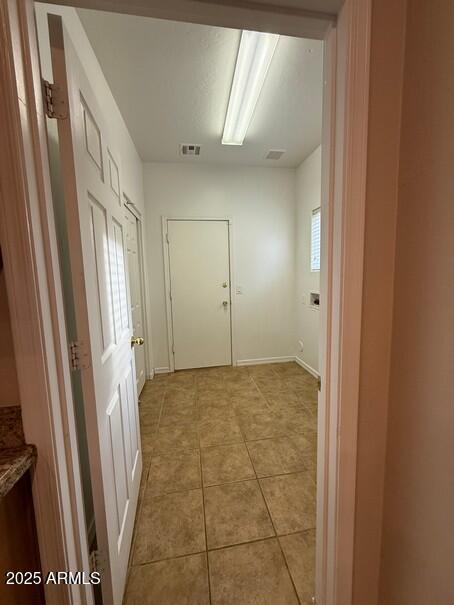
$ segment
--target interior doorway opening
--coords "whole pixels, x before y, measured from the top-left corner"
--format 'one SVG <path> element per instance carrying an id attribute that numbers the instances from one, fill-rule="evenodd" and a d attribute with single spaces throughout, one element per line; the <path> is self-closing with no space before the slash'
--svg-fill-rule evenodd
<path id="1" fill-rule="evenodd" d="M 97 408 L 96 431 L 88 434 L 88 459 L 82 475 L 94 486 L 101 460 L 100 489 L 93 490 L 93 519 L 86 525 L 97 529 L 90 541 L 111 564 L 102 590 L 104 602 L 134 602 L 151 589 L 155 603 L 161 603 L 167 572 L 179 567 L 182 556 L 198 577 L 197 593 L 202 602 L 218 602 L 226 590 L 232 603 L 251 598 L 285 603 L 310 602 L 315 593 L 316 493 L 319 354 L 321 155 L 323 75 L 323 44 L 318 41 L 275 36 L 273 53 L 242 145 L 226 146 L 225 111 L 234 89 L 244 36 L 241 31 L 37 5 L 42 68 L 62 87 L 67 87 L 69 120 L 58 122 L 58 137 L 51 122 L 48 133 L 58 152 L 63 184 L 59 203 L 66 208 L 66 229 L 58 231 L 70 253 L 63 265 L 64 278 L 74 286 L 83 274 L 88 306 L 75 309 L 78 340 L 84 325 L 95 356 L 99 339 L 99 363 L 82 383 L 85 417 Z M 150 71 L 167 72 L 174 87 L 185 87 L 187 96 L 169 112 L 170 95 L 141 117 L 143 125 L 148 117 L 163 143 L 139 136 L 135 119 L 124 103 L 108 45 L 126 41 L 121 53 L 125 68 L 147 64 Z M 123 335 L 132 339 L 134 365 L 113 363 L 107 388 L 105 363 L 119 353 Z M 217 142 L 208 117 L 194 122 L 186 109 L 199 100 L 218 114 Z M 193 573 L 175 576 L 172 599 L 185 598 L 193 591 Z M 164 146 L 167 139 L 186 140 L 187 121 L 201 145 Z M 193 92 L 174 68 L 184 57 L 195 81 Z M 104 419 L 108 422 L 112 455 L 103 462 Z M 153 63 L 144 47 L 148 40 L 160 41 Z M 138 434 L 138 416 L 142 441 L 138 453 L 125 445 Z M 134 184 L 135 171 L 144 171 L 144 190 Z M 136 83 L 146 96 L 147 83 L 140 74 Z M 80 245 L 84 266 L 71 256 Z M 174 60 L 167 61 L 169 44 L 177 49 Z M 199 150 L 185 162 L 184 148 Z M 202 93 L 197 78 L 212 82 Z M 150 355 L 139 344 L 144 334 Z M 140 492 L 136 478 L 143 464 Z M 107 79 L 100 84 L 95 77 L 102 72 Z M 121 436 L 115 420 L 123 417 Z M 167 127 L 158 125 L 171 113 Z M 255 560 L 264 563 L 252 573 Z M 127 89 L 126 70 L 120 78 Z M 129 570 L 124 563 L 130 550 Z"/>
<path id="2" fill-rule="evenodd" d="M 306 603 L 315 595 L 315 541 L 319 354 L 321 157 L 323 69 L 323 43 L 280 36 L 251 119 L 250 145 L 229 147 L 214 139 L 206 118 L 197 124 L 202 145 L 178 145 L 162 150 L 167 139 L 186 140 L 172 125 L 160 129 L 161 142 L 139 137 L 134 115 L 129 117 L 113 74 L 109 45 L 122 39 L 128 41 L 121 55 L 128 64 L 128 46 L 134 54 L 133 40 L 162 40 L 153 69 L 165 70 L 173 78 L 166 43 L 186 50 L 187 69 L 205 79 L 203 60 L 229 62 L 220 84 L 211 73 L 211 94 L 219 98 L 204 100 L 223 115 L 233 88 L 243 38 L 240 31 L 37 5 L 43 71 L 68 90 L 69 121 L 58 123 L 59 160 L 62 165 L 66 230 L 73 256 L 80 250 L 83 256 L 65 269 L 67 282 L 76 279 L 78 262 L 83 268 L 88 305 L 78 313 L 77 325 L 88 324 L 87 341 L 100 340 L 99 365 L 85 381 L 84 407 L 97 408 L 97 431 L 88 436 L 89 463 L 82 474 L 96 482 L 97 459 L 101 460 L 100 489 L 93 494 L 96 550 L 109 556 L 109 576 L 103 589 L 104 602 L 122 602 L 134 602 L 151 589 L 156 603 L 161 602 L 167 570 L 178 569 L 183 559 L 198 579 L 197 592 L 202 602 L 217 602 L 227 590 L 232 603 L 247 599 Z M 126 363 L 108 390 L 103 366 L 119 347 L 124 334 L 135 344 L 133 365 Z M 127 418 L 128 440 L 135 436 L 140 414 L 141 448 L 130 452 L 116 429 L 115 418 Z M 193 589 L 193 574 L 183 573 L 174 579 L 174 595 L 188 595 Z M 113 456 L 101 461 L 106 418 Z M 185 99 L 173 110 L 182 113 L 182 130 L 191 118 L 186 107 L 196 100 Z M 170 113 L 173 123 L 178 115 L 167 110 L 171 97 L 155 118 L 155 128 Z M 139 166 L 144 172 L 144 191 L 134 181 Z M 115 508 L 111 514 L 105 500 L 110 485 Z M 183 147 L 200 149 L 185 163 Z M 129 542 L 132 546 L 128 571 L 124 564 Z M 173 80 L 173 86 L 187 86 L 181 75 Z M 139 346 L 144 333 L 149 355 Z M 143 463 L 142 484 L 139 492 L 137 477 Z M 121 117 L 120 125 L 111 123 L 112 116 Z M 138 27 L 143 37 L 130 35 Z M 107 81 L 97 82 L 102 70 Z M 196 99 L 204 99 L 196 85 Z M 131 533 L 136 510 L 136 530 Z"/>
<path id="3" fill-rule="evenodd" d="M 263 28 L 264 12 L 280 31 L 293 32 L 298 29 L 320 38 L 325 35 L 329 41 L 328 82 L 330 92 L 326 116 L 336 116 L 336 152 L 333 147 L 333 131 L 326 132 L 324 185 L 328 209 L 335 193 L 342 224 L 338 224 L 339 215 L 328 212 L 327 236 L 328 264 L 326 300 L 334 300 L 334 335 L 330 318 L 323 321 L 324 338 L 327 348 L 322 370 L 330 379 L 322 383 L 325 400 L 333 404 L 326 412 L 333 417 L 326 429 L 332 456 L 324 456 L 327 464 L 321 476 L 324 488 L 319 491 L 319 509 L 323 532 L 320 551 L 321 559 L 321 579 L 317 589 L 318 596 L 326 592 L 329 603 L 339 594 L 348 595 L 351 585 L 348 578 L 352 567 L 352 517 L 346 508 L 354 491 L 351 449 L 356 451 L 354 421 L 357 410 L 356 390 L 358 373 L 356 362 L 359 358 L 360 300 L 362 257 L 365 163 L 366 147 L 368 56 L 369 47 L 367 35 L 371 3 L 358 4 L 351 0 L 340 13 L 338 27 L 340 52 L 336 60 L 334 30 L 318 15 L 297 15 L 292 23 L 284 14 L 274 19 L 271 10 L 247 15 L 241 10 L 233 16 L 229 7 L 221 8 L 219 18 L 230 15 L 230 22 L 243 26 L 241 19 L 250 24 L 256 16 L 257 29 Z M 86 561 L 83 551 L 76 551 L 85 539 L 80 520 L 77 461 L 70 406 L 63 420 L 67 442 L 61 443 L 60 407 L 72 401 L 67 386 L 67 359 L 66 340 L 61 321 L 61 285 L 55 258 L 55 237 L 53 221 L 49 218 L 50 204 L 46 180 L 48 172 L 47 159 L 41 151 L 37 128 L 42 133 L 40 82 L 36 63 L 26 60 L 34 57 L 34 32 L 29 18 L 31 3 L 16 6 L 22 21 L 7 21 L 11 30 L 20 31 L 23 44 L 21 57 L 2 37 L 2 44 L 10 60 L 21 65 L 28 82 L 26 96 L 33 106 L 24 118 L 30 126 L 34 147 L 29 157 L 21 157 L 12 133 L 23 132 L 15 119 L 12 124 L 5 123 L 18 172 L 12 171 L 5 183 L 19 193 L 17 217 L 2 200 L 5 217 L 4 230 L 26 244 L 15 257 L 8 245 L 7 270 L 11 279 L 11 264 L 23 267 L 25 273 L 36 267 L 32 261 L 29 268 L 25 263 L 29 251 L 34 251 L 44 273 L 38 275 L 40 282 L 47 279 L 48 291 L 35 289 L 32 279 L 27 287 L 42 305 L 41 309 L 26 308 L 25 299 L 17 295 L 25 289 L 13 279 L 9 284 L 9 294 L 29 319 L 35 333 L 45 325 L 49 331 L 44 333 L 48 360 L 33 348 L 33 358 L 46 366 L 55 361 L 57 374 L 34 376 L 33 384 L 42 390 L 48 378 L 48 395 L 36 403 L 25 388 L 23 405 L 26 433 L 51 460 L 61 460 L 50 475 L 51 493 L 45 494 L 42 467 L 39 463 L 34 491 L 44 497 L 36 499 L 39 534 L 53 519 L 52 511 L 57 511 L 60 519 L 65 520 L 64 538 L 57 532 L 41 545 L 44 569 L 49 569 L 49 562 L 67 555 L 71 561 Z M 26 380 L 28 349 L 23 324 L 14 323 L 17 341 L 19 379 Z M 38 188 L 39 197 L 36 201 L 20 188 L 16 177 L 26 167 L 29 186 Z M 55 497 L 55 481 L 69 482 L 68 501 L 58 502 Z M 332 265 L 330 253 L 333 242 L 340 246 L 339 267 Z M 334 73 L 341 84 L 335 109 L 333 103 Z M 29 423 L 37 404 L 43 413 L 36 425 Z M 362 161 L 352 173 L 353 149 L 357 159 L 358 148 Z M 89 589 L 69 588 L 67 593 L 83 593 L 89 598 Z M 327 473 L 342 477 L 340 484 L 330 482 Z M 350 364 L 337 365 L 348 351 Z M 336 336 L 339 316 L 345 329 Z M 55 434 L 57 439 L 54 445 L 45 437 Z M 342 443 L 349 442 L 347 461 Z M 2 72 L 2 78 L 9 83 L 12 76 Z M 211 23 L 214 18 L 206 15 L 200 20 Z M 34 221 L 23 222 L 34 211 Z M 342 560 L 335 565 L 341 545 Z M 34 240 L 30 239 L 27 224 L 32 228 Z M 161 7 L 160 16 L 166 15 L 166 7 Z M 344 400 L 350 401 L 347 409 L 341 405 Z M 330 393 L 330 383 L 336 388 L 336 393 Z M 3 157 L 2 170 L 9 164 Z M 112 186 L 112 166 L 108 164 Z M 45 423 L 50 413 L 53 423 Z M 70 472 L 65 475 L 65 459 Z M 339 167 L 332 181 L 334 166 Z M 335 434 L 328 426 L 338 427 Z M 48 324 L 50 315 L 56 323 Z M 67 538 L 69 551 L 63 547 Z M 13 111 L 9 118 L 18 118 Z M 35 116 L 35 96 L 38 103 Z M 339 525 L 339 517 L 346 521 Z"/>

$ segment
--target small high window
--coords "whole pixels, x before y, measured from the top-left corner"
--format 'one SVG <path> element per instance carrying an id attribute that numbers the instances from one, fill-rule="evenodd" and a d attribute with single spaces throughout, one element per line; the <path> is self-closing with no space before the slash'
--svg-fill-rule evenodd
<path id="1" fill-rule="evenodd" d="M 320 207 L 312 211 L 311 232 L 311 272 L 320 272 L 320 242 L 321 222 Z"/>

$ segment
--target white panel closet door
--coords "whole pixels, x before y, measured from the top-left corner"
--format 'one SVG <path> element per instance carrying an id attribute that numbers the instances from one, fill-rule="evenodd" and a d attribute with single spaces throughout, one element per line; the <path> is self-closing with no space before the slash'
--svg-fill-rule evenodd
<path id="1" fill-rule="evenodd" d="M 169 261 L 171 288 L 171 301 L 175 370 L 204 367 L 230 365 L 232 361 L 231 354 L 230 270 L 229 257 L 229 226 L 227 221 L 203 220 L 168 220 Z"/>
<path id="2" fill-rule="evenodd" d="M 126 244 L 130 290 L 132 323 L 134 336 L 139 337 L 146 337 L 145 331 L 143 307 L 142 285 L 141 278 L 141 266 L 139 240 L 139 230 L 138 219 L 126 206 L 125 210 Z M 145 366 L 145 350 L 143 346 L 137 346 L 134 348 L 135 354 L 135 359 L 137 390 L 140 395 L 144 385 L 146 377 Z"/>
<path id="3" fill-rule="evenodd" d="M 109 135 L 109 130 L 86 75 L 60 17 L 49 14 L 49 31 L 54 82 L 68 99 L 69 111 L 67 118 L 58 120 L 59 146 L 66 213 L 78 341 L 82 342 L 84 355 L 81 360 L 81 380 L 83 393 L 95 517 L 97 545 L 102 573 L 102 594 L 104 604 L 121 605 L 123 595 L 140 482 L 142 462 L 141 456 L 134 356 L 131 347 L 131 318 L 126 266 L 124 216 L 120 172 L 120 155 Z"/>

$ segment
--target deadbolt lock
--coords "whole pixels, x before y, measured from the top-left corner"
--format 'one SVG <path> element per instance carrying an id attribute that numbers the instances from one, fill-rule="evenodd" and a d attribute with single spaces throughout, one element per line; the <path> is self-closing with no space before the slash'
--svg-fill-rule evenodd
<path id="1" fill-rule="evenodd" d="M 228 286 L 228 282 L 223 282 L 222 286 L 223 288 L 227 288 Z"/>

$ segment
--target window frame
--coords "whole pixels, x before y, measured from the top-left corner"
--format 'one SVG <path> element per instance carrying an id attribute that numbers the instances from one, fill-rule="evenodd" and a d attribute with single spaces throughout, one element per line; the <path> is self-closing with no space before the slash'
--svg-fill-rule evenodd
<path id="1" fill-rule="evenodd" d="M 312 210 L 311 215 L 311 225 L 310 248 L 310 273 L 320 273 L 321 257 L 321 206 L 320 206 Z M 314 255 L 314 223 L 318 216 L 318 249 Z M 316 259 L 318 262 L 315 264 Z"/>

